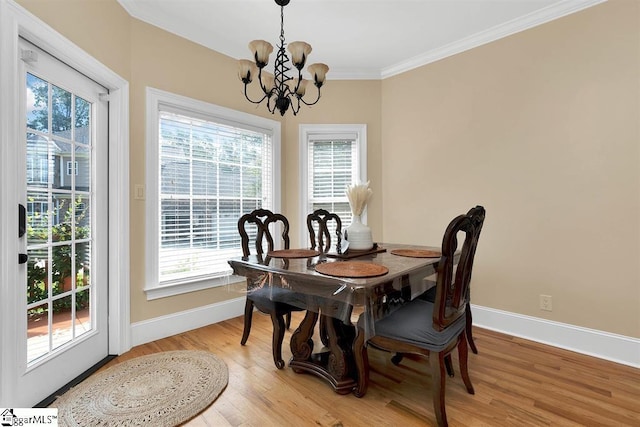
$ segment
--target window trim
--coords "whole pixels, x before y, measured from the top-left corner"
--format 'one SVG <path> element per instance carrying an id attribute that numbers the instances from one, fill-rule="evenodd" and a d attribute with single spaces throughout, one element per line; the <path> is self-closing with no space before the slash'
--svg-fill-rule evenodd
<path id="1" fill-rule="evenodd" d="M 150 87 L 146 87 L 146 172 L 145 241 L 146 245 L 145 266 L 145 290 L 147 301 L 225 285 L 245 280 L 244 278 L 232 275 L 223 275 L 216 277 L 199 278 L 166 284 L 160 284 L 158 275 L 159 239 L 159 178 L 158 163 L 159 149 L 158 140 L 159 136 L 158 128 L 160 105 L 186 110 L 193 113 L 194 117 L 212 116 L 224 123 L 251 127 L 271 131 L 272 137 L 273 180 L 271 191 L 273 195 L 273 209 L 280 212 L 281 200 L 281 172 L 280 168 L 281 148 L 281 126 L 280 122 L 227 108 Z"/>
<path id="2" fill-rule="evenodd" d="M 305 245 L 308 239 L 308 231 L 306 225 L 308 197 L 308 146 L 310 137 L 316 135 L 327 135 L 336 134 L 355 133 L 358 150 L 358 170 L 356 175 L 362 184 L 367 181 L 367 124 L 299 124 L 299 148 L 300 194 L 301 196 L 299 204 L 300 219 L 300 239 L 301 245 Z M 366 223 L 367 217 L 366 209 L 361 219 Z"/>

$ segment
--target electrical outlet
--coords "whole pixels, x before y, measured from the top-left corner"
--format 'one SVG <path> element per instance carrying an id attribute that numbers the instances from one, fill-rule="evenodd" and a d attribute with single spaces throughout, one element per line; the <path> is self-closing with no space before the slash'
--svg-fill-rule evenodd
<path id="1" fill-rule="evenodd" d="M 548 295 L 540 295 L 539 300 L 539 305 L 541 310 L 546 311 L 552 311 L 552 296 Z"/>

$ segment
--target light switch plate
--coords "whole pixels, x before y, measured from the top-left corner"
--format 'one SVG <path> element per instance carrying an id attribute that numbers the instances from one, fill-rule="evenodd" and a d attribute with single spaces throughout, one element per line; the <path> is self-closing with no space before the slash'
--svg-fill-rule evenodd
<path id="1" fill-rule="evenodd" d="M 144 185 L 140 184 L 136 184 L 134 190 L 135 190 L 134 197 L 135 200 L 144 200 L 145 198 L 145 190 Z"/>

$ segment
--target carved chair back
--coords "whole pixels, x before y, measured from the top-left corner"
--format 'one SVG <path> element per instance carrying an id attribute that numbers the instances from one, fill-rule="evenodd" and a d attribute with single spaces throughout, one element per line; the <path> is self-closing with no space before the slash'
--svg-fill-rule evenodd
<path id="1" fill-rule="evenodd" d="M 311 249 L 316 249 L 324 254 L 330 250 L 332 243 L 331 230 L 334 229 L 336 238 L 336 247 L 339 253 L 340 252 L 342 223 L 340 217 L 336 214 L 323 209 L 319 209 L 311 213 L 307 217 L 307 224 L 311 245 Z M 331 227 L 331 221 L 334 221 L 335 228 Z"/>
<path id="2" fill-rule="evenodd" d="M 469 286 L 475 251 L 474 240 L 476 229 L 474 222 L 475 215 L 460 215 L 452 220 L 445 231 L 442 243 L 442 255 L 438 265 L 438 270 L 433 316 L 433 325 L 436 330 L 442 330 L 459 318 L 465 315 L 466 306 L 469 299 Z M 460 253 L 460 257 L 457 263 L 455 259 L 458 248 L 458 237 L 459 233 L 463 235 L 464 239 Z"/>
<path id="3" fill-rule="evenodd" d="M 251 240 L 250 236 L 256 238 L 253 240 L 256 253 L 260 259 L 265 253 L 274 250 L 275 246 L 273 234 L 277 225 L 281 225 L 282 232 L 281 235 L 284 247 L 282 249 L 289 249 L 290 242 L 289 237 L 289 223 L 286 217 L 281 214 L 275 213 L 265 209 L 258 209 L 242 216 L 238 222 L 238 230 L 241 237 L 241 244 L 244 258 L 251 254 L 250 247 Z"/>
<path id="4" fill-rule="evenodd" d="M 486 212 L 484 206 L 476 206 L 468 211 L 467 215 L 471 217 L 471 220 L 474 226 L 474 234 L 472 238 L 471 249 L 471 261 L 470 270 L 472 270 L 476 251 L 479 238 L 483 225 L 485 217 Z M 467 289 L 468 293 L 470 288 Z"/>

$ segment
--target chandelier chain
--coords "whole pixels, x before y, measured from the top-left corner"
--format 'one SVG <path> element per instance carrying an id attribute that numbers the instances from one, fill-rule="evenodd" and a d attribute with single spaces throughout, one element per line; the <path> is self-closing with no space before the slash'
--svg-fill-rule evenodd
<path id="1" fill-rule="evenodd" d="M 281 32 L 280 36 L 281 46 L 285 47 L 284 46 L 285 39 L 284 30 L 284 6 L 281 6 Z"/>
<path id="2" fill-rule="evenodd" d="M 288 66 L 289 59 L 286 53 L 285 48 L 284 21 L 284 6 L 281 6 L 281 26 L 280 45 L 276 57 L 274 68 L 274 74 L 276 93 L 278 97 L 286 96 L 286 92 L 289 92 L 289 87 L 284 84 L 293 78 L 285 74 L 292 68 Z"/>

